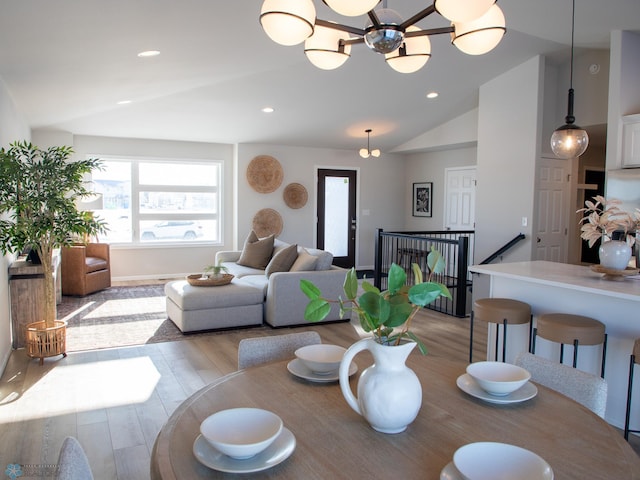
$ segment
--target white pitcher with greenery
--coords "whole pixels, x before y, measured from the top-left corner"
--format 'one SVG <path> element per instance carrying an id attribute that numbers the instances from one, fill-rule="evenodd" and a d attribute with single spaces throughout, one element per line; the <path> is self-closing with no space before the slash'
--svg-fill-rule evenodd
<path id="1" fill-rule="evenodd" d="M 363 330 L 374 334 L 371 338 L 362 339 L 351 346 L 345 353 L 339 369 L 340 386 L 345 399 L 352 409 L 364 417 L 375 430 L 385 433 L 400 433 L 416 418 L 421 406 L 422 392 L 420 381 L 415 374 L 405 363 L 410 353 L 417 345 L 422 353 L 426 354 L 426 347 L 410 330 L 410 324 L 420 309 L 442 296 L 451 299 L 451 294 L 445 285 L 432 280 L 433 275 L 444 272 L 445 263 L 439 252 L 433 247 L 427 258 L 428 280 L 424 283 L 421 268 L 416 264 L 412 265 L 415 284 L 411 286 L 406 285 L 407 273 L 395 263 L 391 265 L 388 275 L 388 289 L 383 291 L 366 281 L 362 282 L 363 294 L 357 297 L 358 281 L 355 269 L 351 269 L 346 276 L 344 284 L 346 299 L 330 300 L 323 298 L 318 288 L 307 280 L 301 280 L 301 288 L 310 300 L 305 312 L 305 319 L 312 321 L 322 320 L 330 312 L 331 303 L 340 302 L 341 317 L 347 311 L 356 312 Z M 357 397 L 353 394 L 349 382 L 349 368 L 355 356 L 365 350 L 371 351 L 375 363 L 363 371 L 357 384 Z"/>

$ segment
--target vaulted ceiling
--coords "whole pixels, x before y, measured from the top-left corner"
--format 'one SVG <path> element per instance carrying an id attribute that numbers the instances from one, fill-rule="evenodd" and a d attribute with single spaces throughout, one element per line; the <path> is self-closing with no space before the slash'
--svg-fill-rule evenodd
<path id="1" fill-rule="evenodd" d="M 285 48 L 268 39 L 258 21 L 262 0 L 19 0 L 0 0 L 0 75 L 31 127 L 70 131 L 77 134 L 232 143 L 259 143 L 356 149 L 366 137 L 365 128 L 372 128 L 372 144 L 386 152 L 477 106 L 478 86 L 537 54 L 551 55 L 559 61 L 566 61 L 570 40 L 571 0 L 499 0 L 507 22 L 507 33 L 496 49 L 483 56 L 467 56 L 451 45 L 447 35 L 432 37 L 432 57 L 424 68 L 413 74 L 399 74 L 388 67 L 381 56 L 360 45 L 353 46 L 351 58 L 339 70 L 321 71 L 307 62 L 301 45 Z M 576 47 L 608 49 L 611 30 L 640 30 L 640 0 L 576 0 Z M 432 3 L 413 0 L 389 0 L 387 4 L 405 19 Z M 367 17 L 346 18 L 335 15 L 319 0 L 315 0 L 318 17 L 363 27 Z M 448 25 L 443 18 L 435 14 L 417 24 L 425 28 Z M 138 51 L 160 50 L 160 56 L 138 59 Z M 430 90 L 440 93 L 435 101 L 425 98 Z M 267 115 L 260 110 L 271 105 L 276 111 Z"/>

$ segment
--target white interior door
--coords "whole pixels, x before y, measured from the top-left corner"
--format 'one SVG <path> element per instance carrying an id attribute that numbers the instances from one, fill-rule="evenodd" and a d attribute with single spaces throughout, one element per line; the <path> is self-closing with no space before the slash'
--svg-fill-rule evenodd
<path id="1" fill-rule="evenodd" d="M 475 202 L 476 180 L 476 167 L 463 167 L 461 168 L 449 168 L 445 169 L 445 204 L 444 229 L 449 230 L 474 230 L 475 226 Z"/>
<path id="2" fill-rule="evenodd" d="M 539 163 L 538 172 L 536 238 L 536 259 L 556 262 L 567 263 L 568 224 L 569 208 L 570 165 L 568 161 L 555 158 L 542 158 Z"/>

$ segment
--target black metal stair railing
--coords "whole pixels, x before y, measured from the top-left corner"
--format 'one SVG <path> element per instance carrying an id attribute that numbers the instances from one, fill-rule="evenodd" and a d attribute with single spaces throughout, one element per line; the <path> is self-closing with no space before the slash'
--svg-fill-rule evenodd
<path id="1" fill-rule="evenodd" d="M 522 232 L 515 237 L 497 250 L 479 264 L 486 264 L 490 263 L 504 253 L 510 249 L 516 244 L 521 241 L 525 239 L 525 236 Z"/>
<path id="2" fill-rule="evenodd" d="M 427 308 L 458 317 L 465 317 L 470 311 L 470 306 L 471 297 L 470 293 L 472 278 L 468 268 L 473 262 L 474 231 L 434 231 L 412 232 L 387 232 L 378 228 L 376 238 L 376 249 L 374 271 L 374 283 L 378 288 L 387 289 L 387 274 L 392 263 L 396 263 L 406 270 L 409 282 L 413 283 L 411 263 L 419 264 L 425 276 L 428 269 L 426 263 L 428 254 L 433 246 L 441 253 L 445 262 L 445 270 L 440 274 L 434 276 L 433 280 L 443 283 L 448 287 L 452 295 L 452 300 L 441 297 L 425 308 Z"/>

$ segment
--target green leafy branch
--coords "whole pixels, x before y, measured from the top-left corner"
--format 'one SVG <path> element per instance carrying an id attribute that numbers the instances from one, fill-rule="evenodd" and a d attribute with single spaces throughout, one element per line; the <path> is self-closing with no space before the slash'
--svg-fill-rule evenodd
<path id="1" fill-rule="evenodd" d="M 433 275 L 444 272 L 445 262 L 439 252 L 433 246 L 427 258 L 428 278 L 423 282 L 423 275 L 419 265 L 412 263 L 414 286 L 406 285 L 407 275 L 403 268 L 392 262 L 388 275 L 388 290 L 382 291 L 366 280 L 362 282 L 363 293 L 358 297 L 358 280 L 354 267 L 347 272 L 343 286 L 345 298 L 331 299 L 324 298 L 321 291 L 310 281 L 304 279 L 300 281 L 300 289 L 310 300 L 305 310 L 304 318 L 308 321 L 315 322 L 323 320 L 329 314 L 332 304 L 338 303 L 340 307 L 340 317 L 343 318 L 346 312 L 351 311 L 356 313 L 364 331 L 372 333 L 380 344 L 398 345 L 404 336 L 416 342 L 421 352 L 426 355 L 426 347 L 414 333 L 410 331 L 411 324 L 416 314 L 424 307 L 442 296 L 451 299 L 451 294 L 445 285 L 433 280 Z"/>

